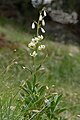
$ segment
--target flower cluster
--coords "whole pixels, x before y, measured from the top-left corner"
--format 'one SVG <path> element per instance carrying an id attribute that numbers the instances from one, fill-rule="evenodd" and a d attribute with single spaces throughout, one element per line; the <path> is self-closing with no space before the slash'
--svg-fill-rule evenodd
<path id="1" fill-rule="evenodd" d="M 31 0 L 33 7 L 38 8 L 40 6 L 46 6 L 47 11 L 49 15 L 52 19 L 54 21 L 58 22 L 62 24 L 70 24 L 68 23 L 72 24 L 76 24 L 78 21 L 78 15 L 76 11 L 70 12 L 71 10 L 68 8 L 67 10 L 69 11 L 65 12 L 64 9 L 61 8 L 64 8 L 64 3 L 68 5 L 67 7 L 69 7 L 68 2 L 67 4 L 67 0 Z"/>
<path id="2" fill-rule="evenodd" d="M 45 26 L 44 16 L 45 18 L 46 16 L 47 15 L 45 10 L 42 10 L 40 13 L 39 19 L 37 23 L 35 20 L 32 24 L 32 29 L 36 29 L 35 28 L 37 24 L 37 28 L 40 29 L 41 29 L 42 33 L 45 33 L 45 31 L 43 27 L 41 26 Z M 43 15 L 42 16 L 42 14 L 43 14 Z"/>
<path id="3" fill-rule="evenodd" d="M 44 38 L 43 35 L 39 35 L 39 31 L 42 31 L 40 32 L 45 33 L 45 31 L 43 27 L 44 25 L 45 27 L 45 22 L 44 17 L 46 17 L 46 15 L 47 15 L 45 10 L 43 9 L 40 13 L 38 22 L 34 21 L 32 24 L 32 29 L 33 29 L 37 28 L 37 36 L 33 38 L 32 39 L 30 43 L 29 42 L 28 46 L 30 49 L 31 51 L 32 49 L 32 53 L 30 53 L 30 56 L 35 57 L 38 55 L 38 51 L 44 50 L 45 49 L 45 45 L 42 45 L 41 42 L 43 39 Z"/>

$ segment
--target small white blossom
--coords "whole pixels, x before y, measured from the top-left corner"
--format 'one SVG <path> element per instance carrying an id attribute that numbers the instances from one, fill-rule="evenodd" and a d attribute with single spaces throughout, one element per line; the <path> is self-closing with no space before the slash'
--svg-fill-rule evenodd
<path id="1" fill-rule="evenodd" d="M 43 35 L 41 35 L 41 39 L 43 39 Z"/>
<path id="2" fill-rule="evenodd" d="M 30 52 L 30 56 L 35 57 L 37 56 L 37 52 L 35 51 L 31 54 Z"/>
<path id="3" fill-rule="evenodd" d="M 46 87 L 47 91 L 49 88 L 47 85 Z"/>
<path id="4" fill-rule="evenodd" d="M 44 11 L 44 16 L 47 16 L 45 9 Z"/>
<path id="5" fill-rule="evenodd" d="M 73 57 L 73 54 L 71 53 L 68 54 L 70 55 L 68 56 Z"/>
<path id="6" fill-rule="evenodd" d="M 42 20 L 42 25 L 45 26 L 45 22 L 46 21 Z"/>
<path id="7" fill-rule="evenodd" d="M 37 44 L 39 40 L 39 38 L 35 37 L 36 38 L 32 38 L 32 42 L 35 44 Z"/>
<path id="8" fill-rule="evenodd" d="M 44 102 L 47 104 L 49 102 L 48 98 L 47 100 L 46 98 Z"/>
<path id="9" fill-rule="evenodd" d="M 39 21 L 42 21 L 43 18 L 41 14 L 40 13 Z"/>
<path id="10" fill-rule="evenodd" d="M 10 108 L 13 112 L 15 110 L 16 106 L 10 106 Z"/>
<path id="11" fill-rule="evenodd" d="M 24 69 L 26 69 L 26 67 L 24 66 L 21 67 Z"/>
<path id="12" fill-rule="evenodd" d="M 30 42 L 28 45 L 29 48 L 34 49 L 36 46 L 34 42 Z"/>
<path id="13" fill-rule="evenodd" d="M 18 62 L 16 61 L 13 63 L 18 64 Z"/>
<path id="14" fill-rule="evenodd" d="M 32 25 L 32 29 L 35 29 L 35 23 L 33 21 Z"/>
<path id="15" fill-rule="evenodd" d="M 76 116 L 80 118 L 80 115 L 78 115 Z"/>
<path id="16" fill-rule="evenodd" d="M 41 29 L 42 33 L 45 33 L 45 31 L 41 26 Z"/>
<path id="17" fill-rule="evenodd" d="M 45 49 L 45 45 L 40 45 L 38 48 L 38 50 L 41 50 Z"/>
<path id="18" fill-rule="evenodd" d="M 16 49 L 14 49 L 14 52 L 16 52 Z"/>
<path id="19" fill-rule="evenodd" d="M 38 35 L 39 40 L 43 40 L 43 35 L 39 36 Z"/>
<path id="20" fill-rule="evenodd" d="M 40 69 L 41 71 L 46 69 L 42 66 Z"/>
<path id="21" fill-rule="evenodd" d="M 52 85 L 53 88 L 55 85 Z"/>

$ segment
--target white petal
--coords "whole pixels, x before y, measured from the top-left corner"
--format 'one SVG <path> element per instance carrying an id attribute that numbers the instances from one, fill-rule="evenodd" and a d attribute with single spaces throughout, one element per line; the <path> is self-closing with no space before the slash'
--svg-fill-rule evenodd
<path id="1" fill-rule="evenodd" d="M 42 25 L 45 26 L 45 22 L 46 21 L 42 20 Z"/>
<path id="2" fill-rule="evenodd" d="M 42 40 L 44 38 L 42 34 L 41 37 Z"/>
<path id="3" fill-rule="evenodd" d="M 35 23 L 33 21 L 32 25 L 32 29 L 36 28 L 35 27 Z"/>
<path id="4" fill-rule="evenodd" d="M 37 56 L 37 54 L 35 50 L 32 54 L 30 52 L 30 56 L 35 57 Z"/>
<path id="5" fill-rule="evenodd" d="M 42 27 L 41 29 L 42 33 L 45 33 L 45 31 Z"/>
<path id="6" fill-rule="evenodd" d="M 43 18 L 41 14 L 40 13 L 39 21 L 42 21 Z"/>
<path id="7" fill-rule="evenodd" d="M 44 11 L 44 16 L 47 16 L 46 11 Z"/>

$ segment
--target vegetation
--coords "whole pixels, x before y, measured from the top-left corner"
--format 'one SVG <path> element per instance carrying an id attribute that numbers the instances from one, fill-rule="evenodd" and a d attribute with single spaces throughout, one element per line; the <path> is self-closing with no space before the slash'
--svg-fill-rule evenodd
<path id="1" fill-rule="evenodd" d="M 27 44 L 31 41 L 32 37 L 32 35 L 28 31 L 27 29 L 25 33 L 22 28 L 16 26 L 6 22 L 2 20 L 0 27 L 0 33 L 3 34 L 3 32 L 5 36 L 4 38 L 1 34 L 0 39 L 0 43 L 4 42 L 6 43 L 3 48 L 0 49 L 0 107 L 1 105 L 0 114 L 1 120 L 4 120 L 5 116 L 7 116 L 7 120 L 16 120 L 16 118 L 20 118 L 21 114 L 22 115 L 21 111 L 19 111 L 21 108 L 20 104 L 21 104 L 19 100 L 20 100 L 20 93 L 22 93 L 22 91 L 20 87 L 20 83 L 22 85 L 28 78 L 30 71 L 28 71 L 28 67 L 31 67 L 28 65 L 32 64 L 32 60 L 29 56 L 28 52 L 29 50 L 27 46 Z M 48 94 L 54 94 L 58 93 L 59 94 L 63 94 L 61 105 L 61 108 L 63 108 L 66 106 L 67 106 L 67 110 L 63 116 L 65 115 L 66 118 L 68 118 L 68 120 L 74 120 L 79 118 L 80 104 L 80 80 L 79 82 L 80 74 L 80 53 L 79 48 L 78 46 L 68 45 L 63 45 L 59 43 L 55 43 L 49 40 L 51 39 L 47 36 L 43 42 L 46 46 L 46 50 L 44 50 L 44 54 L 48 54 L 46 61 L 43 65 L 40 73 L 38 73 L 38 77 L 39 77 L 38 81 L 41 86 L 47 86 L 48 92 Z M 13 48 L 5 45 L 9 42 L 11 46 L 14 44 L 12 43 L 16 43 L 15 49 L 11 49 Z M 41 60 L 40 58 L 37 58 L 36 61 L 36 65 L 38 65 L 41 61 L 42 58 L 44 58 L 44 56 L 42 56 Z M 11 116 L 14 116 L 12 119 Z M 27 84 L 30 85 L 30 83 Z M 16 105 L 16 110 L 15 108 Z"/>

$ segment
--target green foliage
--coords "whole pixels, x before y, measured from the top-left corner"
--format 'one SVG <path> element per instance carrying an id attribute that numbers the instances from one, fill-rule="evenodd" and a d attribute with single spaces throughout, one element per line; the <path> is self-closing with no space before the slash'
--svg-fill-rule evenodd
<path id="1" fill-rule="evenodd" d="M 27 81 L 22 87 L 21 85 L 22 90 L 21 97 L 22 108 L 22 112 L 24 119 L 31 120 L 36 120 L 34 119 L 38 120 L 42 119 L 42 120 L 46 119 L 44 120 L 63 120 L 61 116 L 60 115 L 65 109 L 61 107 L 59 107 L 59 104 L 61 100 L 62 95 L 58 95 L 57 93 L 57 95 L 53 94 L 54 93 L 48 94 L 46 91 L 46 86 L 43 86 L 38 83 L 34 82 L 34 84 L 32 83 L 32 79 L 31 81 Z"/>
<path id="2" fill-rule="evenodd" d="M 67 120 L 76 120 L 80 118 L 78 117 L 77 117 L 80 113 L 79 114 L 80 108 L 80 65 L 80 52 L 78 46 L 69 44 L 70 45 L 65 45 L 60 43 L 56 43 L 50 40 L 49 36 L 48 35 L 46 41 L 44 41 L 44 44 L 46 44 L 47 50 L 44 51 L 45 55 L 46 53 L 50 56 L 48 57 L 47 58 L 46 63 L 42 67 L 45 69 L 39 70 L 45 74 L 42 76 L 38 75 L 39 79 L 38 81 L 42 87 L 42 84 L 49 85 L 49 89 L 48 92 L 52 94 L 53 92 L 63 93 L 62 101 L 60 105 L 65 106 L 68 108 L 69 112 L 66 112 L 65 116 L 69 119 Z M 28 72 L 27 69 L 28 65 L 33 62 L 29 59 L 29 56 L 26 51 L 27 50 L 26 43 L 31 41 L 32 35 L 27 32 L 23 32 L 25 31 L 20 28 L 20 24 L 19 26 L 16 25 L 15 27 L 13 24 L 7 23 L 4 20 L 4 25 L 0 25 L 0 32 L 5 34 L 8 39 L 14 42 L 16 41 L 21 45 L 16 50 L 15 52 L 7 48 L 0 49 L 0 97 L 3 97 L 2 101 L 2 105 L 5 111 L 7 111 L 4 105 L 5 105 L 3 101 L 9 102 L 8 100 L 11 95 L 13 94 L 14 95 L 18 90 L 19 92 L 19 84 L 22 80 L 26 80 L 27 76 L 33 71 Z M 36 60 L 36 64 L 38 64 L 40 59 L 40 58 Z M 16 103 L 16 98 L 14 99 L 14 103 Z M 15 104 L 11 104 L 11 106 L 16 106 Z M 17 120 L 15 119 L 17 118 L 13 119 L 11 116 L 11 120 Z M 15 62 L 16 61 L 19 64 L 15 64 Z M 24 69 L 23 70 L 23 65 L 26 68 Z M 8 70 L 7 71 L 8 66 L 10 66 Z M 54 88 L 52 88 L 52 85 L 54 85 Z M 15 59 L 16 60 L 14 62 L 13 60 Z M 12 61 L 13 61 L 13 63 L 11 66 Z M 18 98 L 20 97 L 18 96 L 16 97 Z M 6 113 L 4 112 L 3 112 L 4 114 Z M 42 116 L 45 117 L 45 115 Z M 15 113 L 16 115 L 16 110 Z M 20 114 L 21 116 L 21 111 Z"/>
<path id="3" fill-rule="evenodd" d="M 58 106 L 60 102 L 60 98 L 61 100 L 62 95 L 58 95 L 58 94 L 56 95 L 52 93 L 48 94 L 46 91 L 47 88 L 48 90 L 48 86 L 44 86 L 37 82 L 39 78 L 38 77 L 37 73 L 40 69 L 42 66 L 42 64 L 36 65 L 36 57 L 38 57 L 38 55 L 41 51 L 42 49 L 43 51 L 43 46 L 41 49 L 40 45 L 41 47 L 40 43 L 42 42 L 43 37 L 44 36 L 40 35 L 40 33 L 41 27 L 43 29 L 42 32 L 45 33 L 43 28 L 42 27 L 46 24 L 42 24 L 43 22 L 45 23 L 45 21 L 43 21 L 45 16 L 46 16 L 46 12 L 43 8 L 40 12 L 39 18 L 37 23 L 35 20 L 32 24 L 32 29 L 35 29 L 35 23 L 37 27 L 37 36 L 34 38 L 32 40 L 28 45 L 29 49 L 32 50 L 33 53 L 31 54 L 30 52 L 30 56 L 32 57 L 33 64 L 32 66 L 33 70 L 32 72 L 29 68 L 28 70 L 29 70 L 31 74 L 30 79 L 28 79 L 28 80 L 24 82 L 25 83 L 21 85 L 22 90 L 23 90 L 21 94 L 21 101 L 22 105 L 21 108 L 22 108 L 21 110 L 23 115 L 23 119 L 26 120 L 41 120 L 39 119 L 44 120 L 63 120 L 63 117 L 60 116 L 60 112 L 61 114 L 65 109 L 61 107 L 58 107 Z M 40 47 L 40 51 L 37 50 L 39 50 L 38 48 Z M 43 60 L 44 62 L 44 59 Z"/>
<path id="4" fill-rule="evenodd" d="M 18 105 L 16 101 L 16 104 L 13 106 L 12 104 L 13 98 L 9 98 L 6 102 L 2 99 L 0 99 L 0 120 L 19 120 L 19 118 L 21 118 L 20 114 L 21 116 L 19 109 L 19 105 L 18 107 L 19 103 Z"/>

